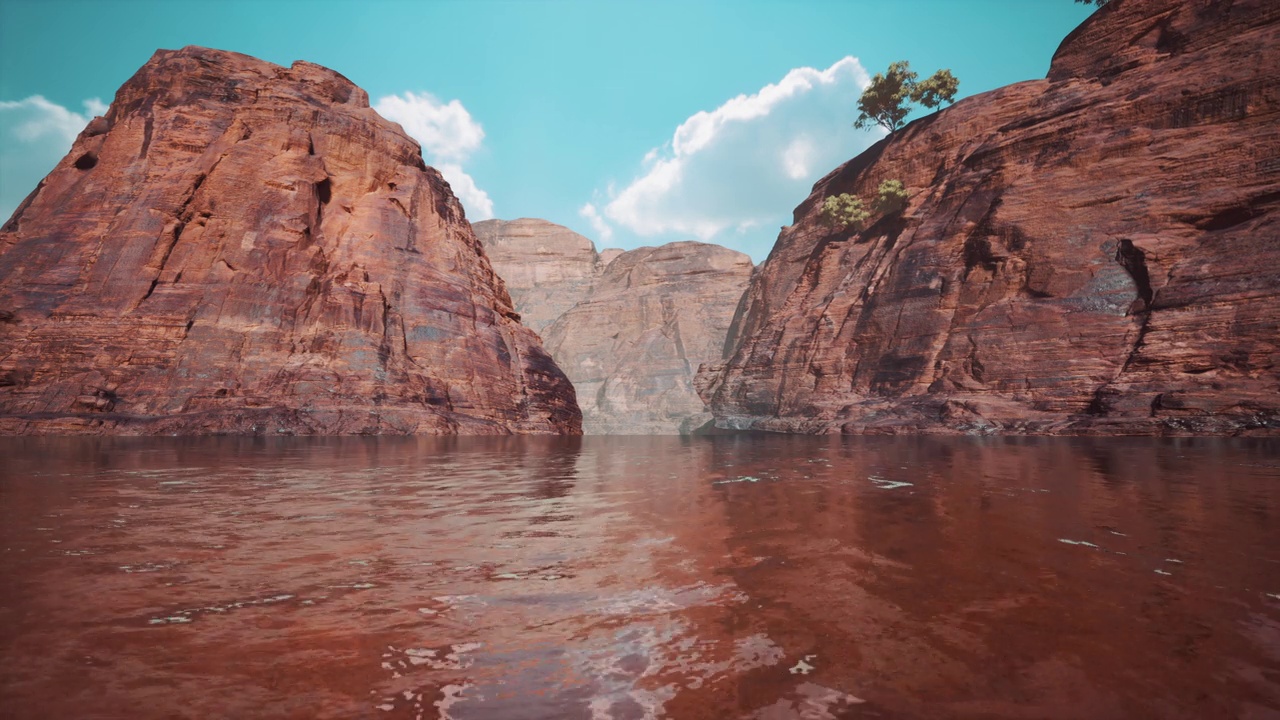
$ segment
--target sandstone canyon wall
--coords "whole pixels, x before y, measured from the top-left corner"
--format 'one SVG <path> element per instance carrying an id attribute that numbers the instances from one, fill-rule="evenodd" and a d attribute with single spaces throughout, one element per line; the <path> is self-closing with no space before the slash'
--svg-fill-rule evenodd
<path id="1" fill-rule="evenodd" d="M 613 434 L 688 434 L 712 419 L 695 389 L 694 378 L 701 363 L 722 360 L 725 339 L 737 305 L 753 270 L 749 256 L 720 246 L 697 242 L 675 242 L 657 247 L 646 247 L 620 254 L 610 262 L 588 296 L 560 317 L 543 335 L 548 350 L 576 386 L 586 433 Z"/>
<path id="2" fill-rule="evenodd" d="M 489 220 L 474 225 L 499 275 L 503 277 L 525 322 L 540 332 L 548 350 L 574 383 L 587 434 L 686 434 L 711 420 L 692 384 L 699 364 L 722 360 L 726 333 L 753 268 L 748 256 L 719 246 L 695 242 L 679 242 L 625 252 L 613 249 L 597 253 L 591 240 L 544 220 L 523 219 L 512 221 Z"/>
<path id="3" fill-rule="evenodd" d="M 541 334 L 564 313 L 589 294 L 596 280 L 608 263 L 591 240 L 565 227 L 540 219 L 523 218 L 510 221 L 495 219 L 474 223 L 473 228 L 495 270 L 504 281 L 523 324 Z M 622 251 L 614 249 L 605 251 L 611 259 Z"/>
<path id="4" fill-rule="evenodd" d="M 333 71 L 302 61 L 285 68 L 230 52 L 193 48 L 158 52 L 117 94 L 106 116 L 92 120 L 64 159 L 24 202 L 0 232 L 0 433 L 122 433 L 145 434 L 250 433 L 578 433 L 581 422 L 572 387 L 531 331 L 521 326 L 458 202 L 438 172 L 424 165 L 417 143 L 370 108 L 366 93 Z"/>
<path id="5" fill-rule="evenodd" d="M 1280 431 L 1280 37 L 1280 5 L 1271 0 L 1112 0 L 1071 34 L 1056 53 L 1048 77 L 974 96 L 907 126 L 819 181 L 753 280 L 731 332 L 732 358 L 699 374 L 699 387 L 721 427 L 800 432 L 919 432 L 1155 434 L 1274 434 Z M 876 218 L 862 232 L 830 231 L 818 219 L 823 198 L 849 192 L 869 201 L 884 179 L 903 180 L 911 197 L 904 212 Z"/>

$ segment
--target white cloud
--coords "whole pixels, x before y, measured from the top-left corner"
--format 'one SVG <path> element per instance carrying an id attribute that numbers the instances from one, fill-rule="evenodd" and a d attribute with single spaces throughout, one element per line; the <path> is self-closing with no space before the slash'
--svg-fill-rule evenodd
<path id="1" fill-rule="evenodd" d="M 723 231 L 736 230 L 740 235 L 757 226 L 761 232 L 788 222 L 791 209 L 807 196 L 814 181 L 877 140 L 881 133 L 852 129 L 858 97 L 870 78 L 856 58 L 846 57 L 824 70 L 804 67 L 791 70 L 779 83 L 767 85 L 755 94 L 734 97 L 714 110 L 697 112 L 678 127 L 669 142 L 645 155 L 642 174 L 616 194 L 612 193 L 603 214 L 614 223 L 642 236 L 669 234 L 742 245 L 732 237 L 717 238 Z"/>
<path id="2" fill-rule="evenodd" d="M 450 184 L 454 193 L 461 201 L 472 220 L 485 220 L 494 218 L 493 202 L 487 193 L 479 188 L 473 178 L 463 170 L 461 166 L 453 163 L 433 163 Z"/>
<path id="3" fill-rule="evenodd" d="M 93 116 L 106 113 L 107 107 L 99 98 L 83 101 L 86 112 L 80 113 L 72 111 L 39 95 L 35 95 L 19 101 L 0 101 L 0 223 L 6 222 L 19 204 L 69 151 L 76 137 Z"/>
<path id="4" fill-rule="evenodd" d="M 23 143 L 31 143 L 46 139 L 56 140 L 65 146 L 63 154 L 68 150 L 79 133 L 93 116 L 106 113 L 107 106 L 98 98 L 83 101 L 87 114 L 73 112 L 36 94 L 21 101 L 0 101 L 0 113 L 3 117 L 5 131 Z"/>
<path id="5" fill-rule="evenodd" d="M 107 113 L 109 106 L 98 98 L 92 98 L 82 102 L 88 112 L 90 118 L 97 116 L 102 116 Z"/>
<path id="6" fill-rule="evenodd" d="M 782 153 L 782 164 L 787 175 L 791 179 L 800 180 L 810 176 L 817 149 L 813 141 L 808 136 L 800 136 L 791 142 Z"/>
<path id="7" fill-rule="evenodd" d="M 400 124 L 408 134 L 420 143 L 427 163 L 438 169 L 449 183 L 473 220 L 489 219 L 494 217 L 492 200 L 463 169 L 463 163 L 482 146 L 485 135 L 482 125 L 474 120 L 467 109 L 457 99 L 444 103 L 428 93 L 407 92 L 402 95 L 391 95 L 380 98 L 374 105 L 374 109 L 384 117 Z"/>
<path id="8" fill-rule="evenodd" d="M 374 107 L 379 114 L 401 124 L 405 131 L 421 143 L 424 151 L 443 160 L 462 161 L 480 147 L 485 134 L 481 125 L 474 120 L 464 106 L 456 99 L 444 104 L 430 94 L 407 92 L 402 96 L 393 95 L 380 98 Z"/>
<path id="9" fill-rule="evenodd" d="M 579 209 L 579 215 L 584 218 L 589 222 L 602 246 L 612 240 L 613 234 L 613 229 L 604 219 L 599 213 L 597 207 L 592 203 L 587 203 Z"/>

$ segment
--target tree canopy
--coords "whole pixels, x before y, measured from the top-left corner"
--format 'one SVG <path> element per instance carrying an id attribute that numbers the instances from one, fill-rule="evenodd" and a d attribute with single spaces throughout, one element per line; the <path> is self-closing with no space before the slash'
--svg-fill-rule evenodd
<path id="1" fill-rule="evenodd" d="M 944 102 L 952 103 L 958 88 L 958 79 L 947 69 L 941 69 L 925 80 L 916 84 L 912 92 L 912 100 L 930 109 L 936 108 Z"/>
<path id="2" fill-rule="evenodd" d="M 892 62 L 886 73 L 877 73 L 859 98 L 858 105 L 860 113 L 854 124 L 858 129 L 879 125 L 885 128 L 891 134 L 901 127 L 904 120 L 911 111 L 910 103 L 915 103 L 931 109 L 953 101 L 958 88 L 958 79 L 947 69 L 941 69 L 925 80 L 919 82 L 917 73 L 911 70 L 907 61 Z"/>

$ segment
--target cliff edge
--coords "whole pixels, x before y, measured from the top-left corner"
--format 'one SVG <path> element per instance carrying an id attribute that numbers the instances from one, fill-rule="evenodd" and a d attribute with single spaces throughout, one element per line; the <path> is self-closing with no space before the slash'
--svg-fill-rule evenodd
<path id="1" fill-rule="evenodd" d="M 750 285 L 730 333 L 731 359 L 704 367 L 697 382 L 720 427 L 815 433 L 1274 434 L 1280 431 L 1280 46 L 1280 6 L 1269 0 L 1113 0 L 1069 35 L 1056 54 L 1048 77 L 974 96 L 910 124 L 818 181 Z M 876 219 L 861 232 L 831 231 L 819 221 L 823 198 L 845 192 L 869 200 L 882 180 L 901 179 L 911 197 L 905 211 Z"/>
<path id="2" fill-rule="evenodd" d="M 366 93 L 332 70 L 300 61 L 287 68 L 235 53 L 192 47 L 158 52 L 118 92 L 107 115 L 92 120 L 67 155 L 0 229 L 0 433 L 249 434 L 578 433 L 581 425 L 573 388 L 530 330 L 522 327 L 449 185 L 423 162 L 417 143 L 370 108 Z"/>

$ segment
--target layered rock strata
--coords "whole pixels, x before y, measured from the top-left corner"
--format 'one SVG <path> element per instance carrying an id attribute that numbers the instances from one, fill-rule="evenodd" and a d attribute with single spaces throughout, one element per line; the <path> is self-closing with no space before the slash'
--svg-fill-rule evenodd
<path id="1" fill-rule="evenodd" d="M 537 219 L 493 220 L 474 224 L 497 273 L 502 276 L 525 323 L 541 332 L 547 348 L 575 385 L 587 434 L 673 434 L 690 431 L 711 420 L 692 385 L 699 364 L 722 360 L 725 335 L 753 268 L 748 256 L 719 246 L 695 242 L 680 242 L 626 252 L 610 248 L 597 253 L 593 242 L 561 226 Z"/>
<path id="2" fill-rule="evenodd" d="M 753 280 L 730 334 L 732 357 L 699 375 L 700 389 L 722 427 L 817 433 L 919 432 L 1154 434 L 1272 434 L 1280 431 L 1280 75 L 1280 6 L 1269 0 L 1112 0 L 1071 34 L 1056 53 L 1048 77 L 974 96 L 907 126 L 819 181 Z M 901 179 L 910 195 L 904 211 L 873 216 L 862 232 L 829 230 L 819 219 L 823 198 L 845 192 L 870 201 L 880 181 Z"/>
<path id="3" fill-rule="evenodd" d="M 370 108 L 366 93 L 332 70 L 301 61 L 287 68 L 233 53 L 191 47 L 158 53 L 118 91 L 107 115 L 91 121 L 66 157 L 22 204 L 0 233 L 0 433 L 224 433 L 578 433 L 581 423 L 572 386 L 517 315 L 446 181 L 423 162 L 417 143 Z"/>
<path id="4" fill-rule="evenodd" d="M 473 228 L 494 268 L 504 280 L 516 311 L 524 324 L 542 334 L 557 319 L 589 294 L 596 280 L 610 261 L 623 251 L 610 248 L 598 254 L 593 241 L 565 227 L 540 219 L 523 218 L 509 221 L 496 219 L 474 223 Z"/>
<path id="5" fill-rule="evenodd" d="M 647 247 L 622 253 L 612 260 L 593 286 L 592 292 L 557 319 L 543 335 L 547 348 L 575 385 L 587 434 L 687 434 L 711 421 L 694 387 L 694 377 L 701 363 L 722 360 L 727 331 L 754 266 L 747 255 L 715 245 L 697 242 L 676 242 L 657 247 Z"/>

